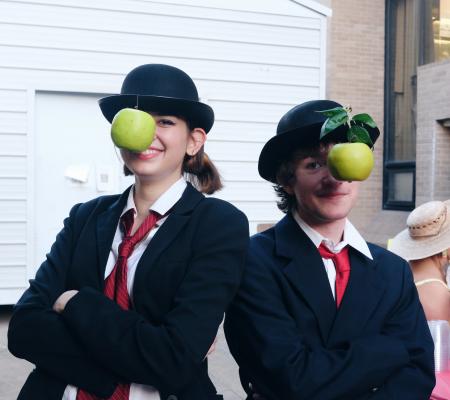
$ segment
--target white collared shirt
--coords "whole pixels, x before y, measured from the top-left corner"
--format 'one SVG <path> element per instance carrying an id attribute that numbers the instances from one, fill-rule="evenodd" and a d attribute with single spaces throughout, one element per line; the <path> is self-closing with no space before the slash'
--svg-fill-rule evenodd
<path id="1" fill-rule="evenodd" d="M 336 253 L 340 252 L 346 245 L 350 246 L 372 260 L 373 258 L 366 242 L 357 230 L 348 219 L 346 219 L 342 241 L 336 244 L 332 240 L 325 237 L 311 227 L 298 215 L 297 210 L 292 213 L 293 217 L 300 227 L 314 244 L 318 248 L 322 242 L 331 252 Z M 335 292 L 336 272 L 334 262 L 330 259 L 322 258 L 328 278 L 333 298 L 335 298 Z"/>
<path id="2" fill-rule="evenodd" d="M 159 220 L 155 226 L 143 240 L 137 244 L 134 250 L 128 259 L 127 264 L 128 268 L 127 273 L 127 286 L 131 301 L 133 301 L 133 286 L 136 269 L 139 261 L 151 240 L 155 235 L 157 231 L 166 220 L 168 215 Z M 185 178 L 181 178 L 176 182 L 157 199 L 150 209 L 164 216 L 175 204 L 181 197 L 187 185 Z M 129 400 L 160 400 L 159 392 L 153 387 L 141 384 L 131 383 L 130 390 Z M 112 271 L 118 257 L 118 248 L 122 240 L 122 233 L 118 223 L 107 262 L 104 277 L 106 279 Z M 62 400 L 76 400 L 77 391 L 77 387 L 68 384 L 63 395 Z M 134 185 L 130 190 L 126 205 L 121 215 L 132 209 L 136 210 L 134 199 Z"/>

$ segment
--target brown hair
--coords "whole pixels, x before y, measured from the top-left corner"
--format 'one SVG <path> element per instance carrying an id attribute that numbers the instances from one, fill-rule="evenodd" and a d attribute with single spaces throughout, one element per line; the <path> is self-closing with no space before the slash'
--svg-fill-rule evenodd
<path id="1" fill-rule="evenodd" d="M 279 167 L 276 175 L 276 179 L 277 183 L 273 185 L 273 187 L 278 198 L 277 206 L 282 212 L 286 214 L 291 211 L 295 209 L 296 205 L 296 199 L 294 195 L 287 192 L 284 188 L 287 186 L 291 186 L 295 181 L 295 168 L 298 160 L 289 159 L 291 160 L 282 163 Z"/>
<path id="2" fill-rule="evenodd" d="M 220 175 L 214 164 L 204 150 L 204 146 L 202 146 L 200 150 L 193 156 L 185 155 L 182 166 L 182 172 L 188 181 L 202 193 L 211 194 L 221 189 L 223 186 Z M 184 120 L 186 122 L 189 132 L 192 132 L 195 128 L 194 124 L 186 116 L 174 115 L 177 117 Z M 125 176 L 133 175 L 133 172 L 124 164 L 123 169 Z"/>
<path id="3" fill-rule="evenodd" d="M 205 152 L 203 146 L 194 156 L 185 155 L 183 163 L 182 170 L 185 174 L 189 182 L 190 182 L 200 191 L 207 194 L 212 194 L 216 191 L 220 190 L 223 187 L 220 175 L 217 169 L 209 157 Z"/>
<path id="4" fill-rule="evenodd" d="M 290 194 L 283 188 L 293 185 L 295 182 L 295 172 L 298 162 L 308 157 L 315 157 L 327 152 L 334 142 L 321 142 L 318 146 L 312 147 L 300 148 L 294 151 L 288 160 L 283 162 L 278 168 L 276 175 L 276 180 L 277 182 L 273 187 L 278 198 L 277 206 L 282 212 L 287 213 L 293 211 L 296 207 L 296 199 L 294 194 Z"/>

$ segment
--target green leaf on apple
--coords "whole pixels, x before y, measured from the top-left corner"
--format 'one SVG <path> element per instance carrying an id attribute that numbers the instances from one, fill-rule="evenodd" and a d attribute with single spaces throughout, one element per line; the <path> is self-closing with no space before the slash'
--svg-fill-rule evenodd
<path id="1" fill-rule="evenodd" d="M 366 128 L 363 127 L 355 124 L 353 124 L 350 128 L 347 133 L 347 137 L 349 142 L 353 143 L 357 142 L 364 143 L 370 147 L 372 147 L 373 143 L 370 137 L 370 135 Z"/>
<path id="2" fill-rule="evenodd" d="M 374 120 L 369 114 L 365 113 L 354 115 L 351 114 L 352 110 L 350 106 L 345 107 L 337 107 L 327 110 L 317 111 L 328 117 L 321 127 L 320 138 L 321 139 L 331 132 L 343 125 L 347 123 L 348 127 L 347 135 L 349 142 L 358 142 L 365 143 L 370 147 L 374 146 L 367 128 L 376 128 L 377 126 Z"/>
<path id="3" fill-rule="evenodd" d="M 335 115 L 333 116 L 328 118 L 322 126 L 321 129 L 320 135 L 320 139 L 321 139 L 330 132 L 347 123 L 348 119 L 348 115 L 346 111 L 345 110 L 341 110 L 341 112 L 333 114 Z"/>
<path id="4" fill-rule="evenodd" d="M 372 128 L 376 128 L 377 126 L 375 122 L 369 114 L 364 113 L 362 114 L 358 114 L 353 116 L 352 120 L 358 122 L 360 122 Z"/>
<path id="5" fill-rule="evenodd" d="M 342 112 L 345 112 L 345 109 L 341 107 L 338 107 L 326 110 L 316 111 L 323 114 L 327 117 L 331 118 L 337 115 L 342 114 Z"/>

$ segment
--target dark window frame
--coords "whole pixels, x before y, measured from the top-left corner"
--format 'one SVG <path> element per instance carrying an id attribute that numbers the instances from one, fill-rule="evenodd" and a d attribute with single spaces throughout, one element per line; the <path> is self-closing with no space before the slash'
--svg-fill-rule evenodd
<path id="1" fill-rule="evenodd" d="M 383 181 L 383 195 L 384 205 L 383 209 L 394 210 L 411 210 L 415 207 L 416 181 L 416 161 L 390 161 L 384 163 Z M 390 173 L 404 173 L 407 172 L 412 172 L 413 176 L 413 190 L 412 197 L 413 201 L 401 201 L 389 200 L 389 186 L 384 183 L 388 181 Z"/>
<path id="2" fill-rule="evenodd" d="M 385 0 L 385 69 L 384 92 L 384 142 L 383 155 L 382 208 L 388 210 L 399 210 L 410 211 L 415 208 L 416 180 L 416 160 L 400 161 L 388 159 L 391 152 L 391 142 L 390 137 L 395 134 L 394 123 L 394 119 L 392 103 L 391 99 L 393 91 L 392 85 L 394 70 L 394 59 L 391 55 L 395 48 L 395 44 L 392 38 L 395 37 L 395 14 L 396 0 Z M 390 178 L 391 174 L 397 172 L 401 173 L 408 172 L 413 172 L 412 201 L 394 201 L 389 199 Z M 422 48 L 422 44 L 425 39 L 423 29 L 420 28 L 420 43 L 419 48 Z M 423 52 L 419 50 L 419 60 L 421 65 L 423 58 Z"/>

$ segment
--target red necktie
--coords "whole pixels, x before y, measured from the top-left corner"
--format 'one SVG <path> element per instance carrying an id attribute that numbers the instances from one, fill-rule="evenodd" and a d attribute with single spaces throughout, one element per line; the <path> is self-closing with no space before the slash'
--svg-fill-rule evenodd
<path id="1" fill-rule="evenodd" d="M 130 299 L 127 287 L 127 259 L 132 253 L 135 247 L 148 233 L 156 224 L 156 223 L 162 216 L 150 210 L 150 213 L 131 237 L 131 233 L 134 222 L 134 209 L 130 209 L 120 218 L 120 227 L 124 236 L 118 248 L 118 257 L 115 265 L 109 276 L 105 279 L 104 293 L 107 297 L 113 300 L 122 308 L 126 310 L 130 309 Z M 130 384 L 126 384 L 120 383 L 113 394 L 107 400 L 129 400 Z M 77 394 L 76 400 L 100 400 L 100 398 L 85 391 L 80 389 Z"/>
<path id="2" fill-rule="evenodd" d="M 329 250 L 322 242 L 318 249 L 321 256 L 323 258 L 332 260 L 335 266 L 336 272 L 336 280 L 335 284 L 336 294 L 336 299 L 337 307 L 339 307 L 343 297 L 349 279 L 350 273 L 350 265 L 348 251 L 348 246 L 344 247 L 339 253 L 334 253 Z"/>

